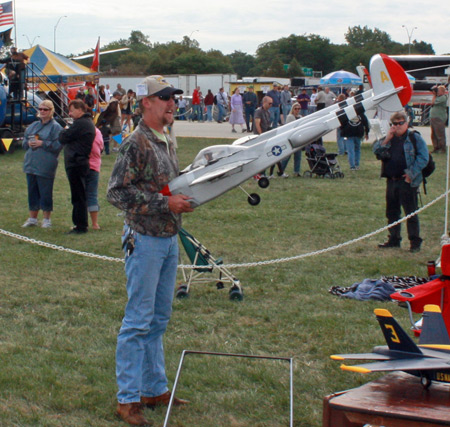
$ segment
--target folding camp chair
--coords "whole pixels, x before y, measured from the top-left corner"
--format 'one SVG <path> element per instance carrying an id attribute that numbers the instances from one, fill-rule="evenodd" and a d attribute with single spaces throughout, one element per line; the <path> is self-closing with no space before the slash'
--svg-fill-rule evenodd
<path id="1" fill-rule="evenodd" d="M 231 283 L 231 287 L 229 291 L 229 299 L 243 300 L 243 291 L 241 287 L 240 282 L 223 264 L 223 260 L 214 258 L 207 248 L 192 235 L 182 228 L 178 234 L 186 253 L 191 263 L 196 268 L 188 268 L 182 267 L 183 282 L 178 288 L 176 292 L 176 297 L 181 298 L 188 297 L 191 284 L 198 283 L 207 283 L 212 281 L 216 281 L 217 289 L 223 289 L 225 283 Z M 214 277 L 203 277 L 204 273 L 209 274 L 214 274 Z"/>

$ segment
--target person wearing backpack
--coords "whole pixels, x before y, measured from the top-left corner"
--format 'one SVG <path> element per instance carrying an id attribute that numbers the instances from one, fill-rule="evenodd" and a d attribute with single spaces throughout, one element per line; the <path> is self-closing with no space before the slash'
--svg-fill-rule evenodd
<path id="1" fill-rule="evenodd" d="M 401 207 L 406 216 L 418 209 L 418 189 L 423 179 L 422 170 L 427 166 L 429 159 L 428 149 L 424 140 L 418 132 L 408 129 L 408 115 L 402 110 L 391 115 L 390 122 L 390 128 L 385 138 L 375 142 L 373 150 L 378 159 L 382 161 L 381 177 L 387 177 L 386 194 L 386 216 L 390 225 L 401 218 Z M 416 252 L 420 251 L 422 240 L 420 236 L 420 228 L 418 214 L 407 219 L 407 230 L 410 243 L 410 252 Z M 383 249 L 401 247 L 401 224 L 389 228 L 389 240 L 377 246 Z"/>

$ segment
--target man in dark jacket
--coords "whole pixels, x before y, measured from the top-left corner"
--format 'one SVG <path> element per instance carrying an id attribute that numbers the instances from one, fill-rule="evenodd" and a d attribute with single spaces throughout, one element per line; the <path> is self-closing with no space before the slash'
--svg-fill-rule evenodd
<path id="1" fill-rule="evenodd" d="M 74 234 L 79 234 L 86 233 L 88 228 L 88 219 L 86 193 L 86 177 L 89 171 L 89 158 L 95 136 L 95 127 L 93 123 L 91 115 L 87 112 L 87 108 L 85 104 L 82 100 L 76 99 L 69 103 L 69 115 L 74 120 L 71 126 L 60 133 L 59 140 L 64 147 L 64 153 L 65 167 L 71 190 L 71 201 L 73 206 L 72 219 L 74 227 L 69 233 Z"/>
<path id="2" fill-rule="evenodd" d="M 363 112 L 360 115 L 342 125 L 340 128 L 340 136 L 344 139 L 345 145 L 345 149 L 348 155 L 348 160 L 351 171 L 359 170 L 361 153 L 361 141 L 363 137 L 367 140 L 369 132 L 369 123 L 367 118 Z"/>
<path id="3" fill-rule="evenodd" d="M 247 129 L 247 132 L 253 132 L 254 130 L 255 111 L 258 103 L 256 93 L 255 95 L 253 86 L 249 86 L 248 91 L 244 93 L 243 97 L 243 101 L 245 109 L 245 117 Z M 250 117 L 252 121 L 250 126 Z"/>
<path id="4" fill-rule="evenodd" d="M 386 196 L 386 215 L 389 225 L 397 222 L 401 216 L 402 207 L 406 216 L 418 210 L 418 188 L 423 179 L 422 170 L 428 163 L 429 155 L 426 143 L 418 132 L 408 130 L 408 118 L 405 112 L 401 111 L 391 115 L 391 126 L 384 139 L 376 141 L 373 147 L 374 153 L 382 162 L 382 177 L 387 177 Z M 418 215 L 410 217 L 406 222 L 408 237 L 410 244 L 410 252 L 416 252 L 420 251 L 422 240 L 420 236 L 420 227 Z M 401 239 L 401 223 L 389 228 L 389 240 L 377 246 L 383 249 L 400 247 Z"/>

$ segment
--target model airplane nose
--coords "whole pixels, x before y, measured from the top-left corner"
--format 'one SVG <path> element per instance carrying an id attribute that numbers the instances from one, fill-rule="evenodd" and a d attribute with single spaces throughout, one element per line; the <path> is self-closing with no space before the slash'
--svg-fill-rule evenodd
<path id="1" fill-rule="evenodd" d="M 166 185 L 159 193 L 163 195 L 164 196 L 172 196 L 172 194 L 170 190 L 169 185 Z"/>

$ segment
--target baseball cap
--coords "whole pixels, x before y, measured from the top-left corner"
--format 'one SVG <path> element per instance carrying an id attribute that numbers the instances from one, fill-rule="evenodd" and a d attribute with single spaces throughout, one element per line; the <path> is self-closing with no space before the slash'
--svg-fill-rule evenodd
<path id="1" fill-rule="evenodd" d="M 153 75 L 145 78 L 141 83 L 136 86 L 136 92 L 137 100 L 139 100 L 152 95 L 160 96 L 178 94 L 182 94 L 183 90 L 173 87 L 163 76 L 159 75 Z"/>

